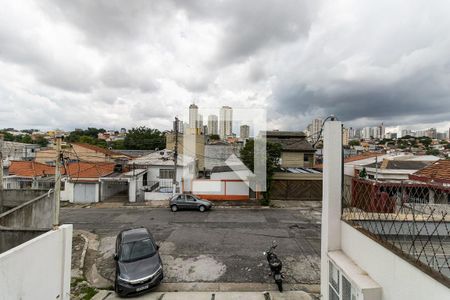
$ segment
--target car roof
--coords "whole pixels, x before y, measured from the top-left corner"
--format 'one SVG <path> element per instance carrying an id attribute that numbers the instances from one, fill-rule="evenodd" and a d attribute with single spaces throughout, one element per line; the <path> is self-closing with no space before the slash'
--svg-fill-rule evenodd
<path id="1" fill-rule="evenodd" d="M 149 238 L 151 238 L 151 236 L 147 229 L 143 227 L 139 227 L 141 228 L 136 228 L 123 230 L 120 234 L 121 234 L 121 241 L 122 243 L 126 243 L 144 239 Z"/>

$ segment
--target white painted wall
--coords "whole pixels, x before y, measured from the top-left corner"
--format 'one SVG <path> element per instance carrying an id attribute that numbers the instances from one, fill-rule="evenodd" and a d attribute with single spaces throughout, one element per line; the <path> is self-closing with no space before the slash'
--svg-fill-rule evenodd
<path id="1" fill-rule="evenodd" d="M 435 300 L 450 299 L 450 290 L 446 287 L 414 266 L 366 236 L 346 223 L 341 221 L 341 238 L 342 251 L 349 257 L 382 287 L 382 300 L 397 300 L 401 299 L 416 300 Z"/>
<path id="2" fill-rule="evenodd" d="M 237 170 L 239 171 L 221 172 L 215 173 L 211 173 L 211 179 L 219 180 L 221 179 L 228 180 L 226 179 L 236 180 L 247 179 L 251 174 L 251 172 L 247 170 Z"/>
<path id="3" fill-rule="evenodd" d="M 221 181 L 217 180 L 193 180 L 192 183 L 192 193 L 197 194 L 203 194 L 220 195 L 224 195 L 225 193 L 225 183 Z"/>
<path id="4" fill-rule="evenodd" d="M 0 254 L 0 300 L 4 300 L 19 299 L 23 300 L 48 299 L 55 299 L 66 300 L 70 299 L 71 257 L 72 239 L 72 225 L 61 225 L 59 229 L 50 231 L 5 252 Z"/>
<path id="5" fill-rule="evenodd" d="M 229 195 L 241 195 L 245 196 L 246 194 L 248 197 L 249 193 L 249 185 L 248 181 L 243 182 L 241 181 L 237 182 L 231 181 L 227 181 L 226 184 L 226 194 Z"/>
<path id="6" fill-rule="evenodd" d="M 324 300 L 329 300 L 328 279 L 329 274 L 328 257 L 328 251 L 340 250 L 340 228 L 341 206 L 341 181 L 342 159 L 342 139 L 335 137 L 342 137 L 342 126 L 341 122 L 335 121 L 330 121 L 325 123 L 324 127 L 323 170 L 323 193 L 322 214 L 321 237 L 321 294 Z"/>
<path id="7" fill-rule="evenodd" d="M 168 193 L 152 192 L 145 192 L 145 201 L 162 201 L 169 200 L 173 195 L 172 193 Z"/>

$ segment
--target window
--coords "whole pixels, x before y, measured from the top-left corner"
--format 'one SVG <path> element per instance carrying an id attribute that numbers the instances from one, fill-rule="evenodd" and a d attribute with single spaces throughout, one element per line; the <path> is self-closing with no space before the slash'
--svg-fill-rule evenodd
<path id="1" fill-rule="evenodd" d="M 159 172 L 159 178 L 162 179 L 173 179 L 174 177 L 174 170 L 172 169 L 160 169 Z"/>
<path id="2" fill-rule="evenodd" d="M 339 281 L 340 273 L 339 271 L 334 264 L 330 262 L 329 265 L 329 299 L 332 300 L 338 300 L 340 299 L 339 294 L 340 296 L 339 289 L 340 284 Z"/>

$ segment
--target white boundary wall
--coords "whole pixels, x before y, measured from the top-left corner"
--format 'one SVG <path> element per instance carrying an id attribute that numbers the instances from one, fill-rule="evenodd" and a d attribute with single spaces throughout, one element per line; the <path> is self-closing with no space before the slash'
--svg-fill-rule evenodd
<path id="1" fill-rule="evenodd" d="M 450 290 L 445 286 L 417 268 L 352 227 L 341 220 L 341 238 L 342 251 L 349 257 L 382 287 L 382 300 L 397 300 L 401 299 L 416 300 L 437 300 L 450 299 Z"/>
<path id="2" fill-rule="evenodd" d="M 52 230 L 5 252 L 0 254 L 0 300 L 22 299 L 20 300 L 53 299 L 66 300 L 70 299 L 71 259 L 72 237 L 72 225 L 62 225 L 56 230 Z"/>

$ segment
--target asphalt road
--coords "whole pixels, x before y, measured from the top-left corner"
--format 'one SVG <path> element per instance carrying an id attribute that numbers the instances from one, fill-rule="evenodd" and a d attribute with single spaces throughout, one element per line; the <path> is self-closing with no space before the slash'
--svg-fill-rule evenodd
<path id="1" fill-rule="evenodd" d="M 279 244 L 276 252 L 283 262 L 283 268 L 286 273 L 286 283 L 319 284 L 320 248 L 320 211 L 312 209 L 217 208 L 204 213 L 196 211 L 180 211 L 175 213 L 163 208 L 62 208 L 60 220 L 64 223 L 73 223 L 75 229 L 85 230 L 97 234 L 100 244 L 97 262 L 99 272 L 106 278 L 113 279 L 113 262 L 112 258 L 115 236 L 121 229 L 137 226 L 145 226 L 150 230 L 161 247 L 160 252 L 165 266 L 166 282 L 271 282 L 267 262 L 262 254 L 270 245 L 273 239 Z"/>

